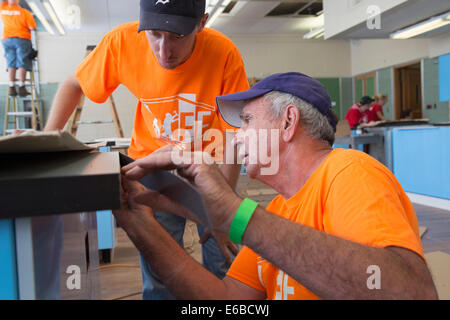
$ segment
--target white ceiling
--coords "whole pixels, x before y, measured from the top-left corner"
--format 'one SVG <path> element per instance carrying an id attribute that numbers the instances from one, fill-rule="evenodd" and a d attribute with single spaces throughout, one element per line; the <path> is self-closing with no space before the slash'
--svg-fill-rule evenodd
<path id="1" fill-rule="evenodd" d="M 239 0 L 240 6 L 236 5 L 230 13 L 220 15 L 213 25 L 214 28 L 226 34 L 295 34 L 302 35 L 323 24 L 323 16 L 289 16 L 265 17 L 267 13 L 279 5 L 283 1 L 263 0 Z M 138 20 L 139 16 L 139 0 L 49 0 L 63 23 L 68 33 L 89 32 L 96 32 L 105 33 L 114 27 L 126 22 Z M 436 13 L 450 7 L 450 0 L 408 0 L 408 5 L 400 8 L 383 17 L 383 30 L 377 33 L 368 33 L 364 26 L 352 28 L 334 38 L 339 39 L 362 38 L 388 38 L 390 33 L 400 28 L 417 22 L 431 16 Z M 78 24 L 74 17 L 75 9 L 79 8 L 80 16 Z M 307 2 L 312 0 L 283 0 L 290 2 Z M 316 0 L 317 3 L 323 0 Z M 239 6 L 241 10 L 236 10 Z"/>
<path id="2" fill-rule="evenodd" d="M 323 17 L 310 16 L 298 17 L 291 16 L 269 17 L 265 17 L 270 11 L 279 5 L 283 1 L 241 1 L 245 3 L 240 10 L 236 13 L 232 11 L 228 14 L 222 14 L 215 22 L 213 27 L 226 34 L 244 34 L 248 33 L 253 34 L 303 34 L 323 25 Z M 293 2 L 308 2 L 306 0 L 300 1 L 290 1 Z"/>
<path id="3" fill-rule="evenodd" d="M 431 17 L 437 16 L 446 12 L 450 11 L 450 0 L 408 0 L 406 3 L 381 14 L 381 23 L 382 27 L 378 30 L 374 29 L 369 30 L 365 22 L 355 26 L 333 37 L 335 39 L 365 39 L 369 38 L 376 39 L 389 38 L 391 33 L 407 27 L 425 20 Z M 417 38 L 426 37 L 426 38 L 435 36 L 441 34 L 450 30 L 450 25 L 440 28 L 417 37 Z"/>
<path id="4" fill-rule="evenodd" d="M 232 11 L 228 14 L 221 14 L 212 27 L 226 34 L 244 34 L 248 33 L 257 34 L 264 34 L 268 33 L 273 34 L 303 34 L 318 26 L 323 25 L 323 18 L 318 18 L 314 16 L 307 16 L 306 18 L 290 17 L 265 17 L 266 14 L 279 5 L 283 1 L 259 0 L 252 0 L 246 1 L 238 0 L 242 3 L 241 8 L 238 12 Z M 68 32 L 105 32 L 116 26 L 126 22 L 138 20 L 139 16 L 139 0 L 50 0 L 55 10 Z M 71 21 L 71 15 L 68 11 L 74 4 L 80 8 L 81 20 L 81 24 L 79 29 L 70 29 Z M 311 0 L 286 0 L 290 2 L 307 2 Z M 320 3 L 323 0 L 315 0 Z"/>

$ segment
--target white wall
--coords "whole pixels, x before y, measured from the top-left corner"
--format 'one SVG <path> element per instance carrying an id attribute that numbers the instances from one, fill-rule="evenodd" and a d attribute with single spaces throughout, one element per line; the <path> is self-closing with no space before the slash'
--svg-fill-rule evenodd
<path id="1" fill-rule="evenodd" d="M 103 33 L 73 33 L 68 36 L 61 37 L 49 35 L 45 33 L 38 33 L 38 41 L 40 76 L 40 81 L 42 84 L 51 83 L 62 83 L 69 75 L 73 73 L 78 65 L 84 59 L 86 52 L 87 45 L 96 45 L 104 35 Z M 134 120 L 134 116 L 137 100 L 125 87 L 120 86 L 113 95 L 116 103 L 123 131 L 126 137 L 130 137 L 132 130 Z M 77 137 L 85 142 L 96 138 L 115 137 L 116 133 L 112 124 L 81 126 L 77 133 Z M 108 104 L 97 104 L 86 99 L 85 106 L 82 113 L 81 121 L 100 120 L 111 120 L 111 113 Z M 0 72 L 0 83 L 8 83 L 8 76 L 7 72 Z M 0 59 L 0 70 L 6 70 L 6 63 L 5 59 Z M 1 52 L 3 56 L 3 50 Z"/>
<path id="2" fill-rule="evenodd" d="M 397 40 L 370 39 L 372 40 L 351 40 L 351 72 L 353 76 L 373 71 L 379 69 L 413 61 L 429 56 L 429 39 Z"/>
<path id="3" fill-rule="evenodd" d="M 443 55 L 450 53 L 450 31 L 448 32 L 447 32 L 442 35 L 430 39 L 429 50 L 429 57 L 431 58 Z"/>
<path id="4" fill-rule="evenodd" d="M 322 41 L 324 40 L 304 40 L 297 36 L 237 35 L 230 37 L 239 49 L 244 60 L 248 77 L 261 78 L 279 72 L 298 71 L 314 77 L 345 77 L 350 76 L 351 71 L 350 58 L 350 44 L 348 41 L 336 40 Z"/>
<path id="5" fill-rule="evenodd" d="M 117 109 L 123 132 L 125 137 L 131 137 L 133 126 L 137 100 L 125 86 L 119 86 L 113 94 L 113 96 Z M 104 138 L 117 137 L 114 126 L 113 124 L 98 124 L 94 125 L 86 125 L 79 127 L 76 137 L 82 141 L 92 141 L 93 139 Z M 110 108 L 108 103 L 101 104 L 97 104 L 86 99 L 84 108 L 81 117 L 81 121 L 112 120 Z"/>
<path id="6" fill-rule="evenodd" d="M 103 33 L 73 33 L 69 36 L 52 36 L 47 33 L 38 32 L 38 56 L 40 71 L 40 79 L 41 83 L 57 83 L 63 81 L 69 74 L 74 72 L 76 67 L 83 59 L 85 55 L 87 45 L 96 45 L 104 35 Z M 6 72 L 0 72 L 0 83 L 5 83 L 9 80 Z M 5 59 L 0 59 L 0 70 L 6 70 L 6 63 Z M 3 47 L 0 54 L 4 55 Z"/>

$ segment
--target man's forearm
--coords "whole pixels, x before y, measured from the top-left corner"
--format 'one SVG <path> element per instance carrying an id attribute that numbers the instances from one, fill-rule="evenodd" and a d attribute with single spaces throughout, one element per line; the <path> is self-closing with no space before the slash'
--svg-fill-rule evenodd
<path id="1" fill-rule="evenodd" d="M 230 186 L 231 186 L 233 190 L 236 188 L 237 182 L 239 178 L 241 166 L 240 164 L 221 164 L 220 169 L 225 178 Z"/>
<path id="2" fill-rule="evenodd" d="M 44 131 L 62 130 L 63 129 L 67 121 L 81 99 L 82 91 L 74 75 L 72 75 L 60 86 L 54 98 L 51 110 Z"/>
<path id="3" fill-rule="evenodd" d="M 223 281 L 219 279 L 188 255 L 162 227 L 155 219 L 152 225 L 144 226 L 138 226 L 128 233 L 131 239 L 146 261 L 150 264 L 152 269 L 160 278 L 164 284 L 174 296 L 180 299 L 227 299 L 227 290 Z"/>
<path id="4" fill-rule="evenodd" d="M 432 280 L 409 269 L 402 258 L 385 248 L 370 247 L 333 236 L 279 217 L 268 212 L 261 208 L 257 208 L 244 234 L 243 243 L 266 259 L 321 298 L 326 299 L 414 299 L 433 298 L 433 285 L 427 286 Z M 381 289 L 370 290 L 367 285 L 367 281 L 370 275 L 367 271 L 368 267 L 373 265 L 378 266 L 381 272 Z M 269 237 L 266 230 L 272 230 Z"/>

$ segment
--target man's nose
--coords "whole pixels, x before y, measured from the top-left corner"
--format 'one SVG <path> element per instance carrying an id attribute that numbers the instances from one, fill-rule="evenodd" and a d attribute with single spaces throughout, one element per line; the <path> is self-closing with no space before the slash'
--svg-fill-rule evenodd
<path id="1" fill-rule="evenodd" d="M 169 59 L 171 56 L 171 46 L 170 42 L 167 38 L 163 37 L 161 39 L 159 51 L 161 59 Z"/>
<path id="2" fill-rule="evenodd" d="M 233 137 L 232 142 L 231 140 L 233 146 L 236 146 L 242 143 L 243 131 L 241 127 L 237 132 L 235 136 Z"/>

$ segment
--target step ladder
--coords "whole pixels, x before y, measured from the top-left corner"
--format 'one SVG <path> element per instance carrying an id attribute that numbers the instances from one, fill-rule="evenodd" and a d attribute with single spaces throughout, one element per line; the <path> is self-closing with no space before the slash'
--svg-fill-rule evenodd
<path id="1" fill-rule="evenodd" d="M 32 70 L 26 73 L 30 75 L 30 78 L 25 81 L 25 86 L 30 88 L 30 95 L 26 97 L 13 96 L 6 95 L 5 114 L 3 132 L 3 136 L 14 132 L 14 130 L 32 131 L 37 130 L 42 130 L 44 125 L 44 120 L 42 116 L 41 102 L 39 99 L 40 90 L 39 71 L 39 66 L 37 56 L 32 61 Z M 36 30 L 32 30 L 31 35 L 32 47 L 37 49 L 37 35 Z M 19 102 L 22 102 L 22 111 L 19 111 Z M 26 127 L 20 127 L 21 118 Z M 11 124 L 13 128 L 8 128 Z M 29 102 L 29 108 L 26 108 Z"/>
<path id="2" fill-rule="evenodd" d="M 25 86 L 30 88 L 30 95 L 25 97 L 13 96 L 7 94 L 5 106 L 5 114 L 3 131 L 3 135 L 11 134 L 16 130 L 31 131 L 42 130 L 43 126 L 43 120 L 42 116 L 41 103 L 39 99 L 35 80 L 35 72 L 29 71 L 30 77 L 25 83 Z M 24 126 L 21 126 L 21 119 L 23 119 Z M 26 108 L 28 104 L 29 101 L 29 108 Z"/>
<path id="3" fill-rule="evenodd" d="M 77 106 L 68 121 L 66 125 L 65 130 L 69 132 L 74 136 L 75 136 L 80 125 L 106 124 L 114 124 L 115 129 L 116 133 L 119 138 L 123 138 L 124 136 L 123 132 L 118 116 L 116 105 L 113 97 L 111 94 L 108 98 L 107 101 L 109 105 L 112 116 L 112 120 L 108 120 L 86 121 L 80 121 L 82 110 L 84 105 L 85 97 L 83 94 Z M 96 46 L 87 46 L 85 58 L 94 50 Z"/>

